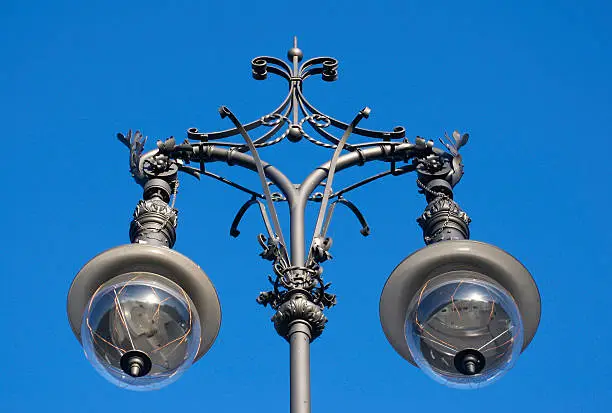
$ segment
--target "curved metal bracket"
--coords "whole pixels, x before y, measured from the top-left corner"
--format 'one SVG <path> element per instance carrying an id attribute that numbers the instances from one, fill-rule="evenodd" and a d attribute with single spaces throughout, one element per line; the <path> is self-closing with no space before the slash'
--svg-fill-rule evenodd
<path id="1" fill-rule="evenodd" d="M 286 246 L 272 197 L 266 178 L 262 163 L 257 150 L 254 145 L 247 132 L 236 117 L 226 106 L 223 106 L 219 109 L 219 113 L 222 118 L 228 117 L 234 124 L 244 139 L 248 146 L 254 159 L 265 197 L 268 208 L 271 214 L 272 220 L 276 234 L 280 241 L 286 265 L 290 262 L 287 252 Z"/>
<path id="2" fill-rule="evenodd" d="M 344 145 L 352 131 L 361 120 L 368 117 L 370 113 L 370 109 L 366 107 L 367 108 L 362 109 L 347 128 L 344 133 L 333 154 L 330 165 L 327 177 L 327 180 L 318 216 L 315 227 L 315 229 L 307 262 L 310 260 L 312 247 L 315 243 L 315 239 L 321 235 L 321 230 L 327 208 L 327 204 L 332 193 L 332 185 L 336 167 L 336 164 Z"/>
<path id="3" fill-rule="evenodd" d="M 370 229 L 363 215 L 356 205 L 350 201 L 344 198 L 340 197 L 334 202 L 334 204 L 338 203 L 344 205 L 350 209 L 354 214 L 357 218 L 362 227 L 360 230 L 360 232 L 364 237 L 370 235 Z"/>
<path id="4" fill-rule="evenodd" d="M 267 216 L 267 212 L 263 203 L 254 197 L 253 197 L 241 206 L 234 219 L 231 226 L 230 231 L 230 236 L 235 238 L 239 236 L 240 232 L 238 229 L 238 226 L 247 210 L 254 204 L 258 204 L 262 218 L 264 222 L 268 235 L 272 238 L 274 237 L 274 233 L 271 226 Z"/>
<path id="5" fill-rule="evenodd" d="M 257 145 L 261 145 L 268 141 L 287 121 L 287 116 L 291 109 L 291 105 L 292 91 L 290 90 L 281 104 L 274 110 L 258 119 L 242 126 L 248 131 L 255 129 L 261 126 L 266 126 L 273 128 L 253 142 Z M 216 132 L 209 132 L 205 133 L 201 132 L 196 128 L 188 128 L 187 133 L 188 140 L 189 139 L 205 142 L 226 138 L 240 134 L 238 128 L 234 128 Z M 226 144 L 229 146 L 243 147 L 245 145 L 239 144 Z M 278 121 L 279 119 L 283 122 Z"/>

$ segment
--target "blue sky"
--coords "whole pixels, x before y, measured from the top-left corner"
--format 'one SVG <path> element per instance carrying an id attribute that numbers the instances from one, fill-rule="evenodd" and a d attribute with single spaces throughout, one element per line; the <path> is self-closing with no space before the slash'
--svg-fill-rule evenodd
<path id="1" fill-rule="evenodd" d="M 247 213 L 238 240 L 227 236 L 232 218 L 247 196 L 220 183 L 183 177 L 177 202 L 180 216 L 176 249 L 200 264 L 218 289 L 223 313 L 221 332 L 212 350 L 176 383 L 156 393 L 125 392 L 105 382 L 88 364 L 65 316 L 65 299 L 72 278 L 85 262 L 104 249 L 126 242 L 132 210 L 142 194 L 128 174 L 128 152 L 115 138 L 116 133 L 138 128 L 151 138 L 184 137 L 189 126 L 209 131 L 230 127 L 215 111 L 225 103 L 245 122 L 266 114 L 285 96 L 285 85 L 279 78 L 256 83 L 250 76 L 250 59 L 263 54 L 284 57 L 295 34 L 307 58 L 327 54 L 340 60 L 340 79 L 331 85 L 312 78 L 305 85 L 305 95 L 323 111 L 348 122 L 365 104 L 373 109 L 364 127 L 387 129 L 404 124 L 408 136 L 435 138 L 455 129 L 470 133 L 470 143 L 462 150 L 466 174 L 456 189 L 456 199 L 472 218 L 472 238 L 498 245 L 522 260 L 536 278 L 542 297 L 542 321 L 535 339 L 509 374 L 492 386 L 476 391 L 452 390 L 435 383 L 399 357 L 386 341 L 378 320 L 378 301 L 384 282 L 397 263 L 424 244 L 415 220 L 425 206 L 411 175 L 389 179 L 352 194 L 372 227 L 372 236 L 361 238 L 354 216 L 338 208 L 331 230 L 334 260 L 325 264 L 325 275 L 338 297 L 338 305 L 329 311 L 327 331 L 312 345 L 312 404 L 314 412 L 429 411 L 468 410 L 468 406 L 495 411 L 609 412 L 611 389 L 609 277 L 612 271 L 609 213 L 612 198 L 609 155 L 612 84 L 612 6 L 606 1 L 424 2 L 367 2 L 346 0 L 322 3 L 157 1 L 137 2 L 3 2 L 0 8 L 0 110 L 6 151 L 1 164 L 6 209 L 3 229 L 1 270 L 5 302 L 0 336 L 5 359 L 0 380 L 0 412 L 105 412 L 128 407 L 230 412 L 288 410 L 288 345 L 274 333 L 270 310 L 257 305 L 254 298 L 267 286 L 268 262 L 261 261 L 255 235 L 264 230 L 255 211 Z M 305 143 L 284 143 L 261 154 L 298 182 L 332 153 Z M 214 164 L 210 170 L 257 186 L 256 175 Z M 383 169 L 385 165 L 370 165 L 356 172 L 338 175 L 338 186 Z"/>

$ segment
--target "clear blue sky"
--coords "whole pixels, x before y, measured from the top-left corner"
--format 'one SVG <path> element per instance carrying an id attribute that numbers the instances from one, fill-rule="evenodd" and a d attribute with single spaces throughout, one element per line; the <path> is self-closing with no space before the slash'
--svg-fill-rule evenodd
<path id="1" fill-rule="evenodd" d="M 1 164 L 5 210 L 2 231 L 3 318 L 0 339 L 4 362 L 0 380 L 0 412 L 109 412 L 128 408 L 204 412 L 288 411 L 288 346 L 273 330 L 271 311 L 254 303 L 258 292 L 266 289 L 270 267 L 258 257 L 257 233 L 264 230 L 255 211 L 248 212 L 237 240 L 227 235 L 232 218 L 246 196 L 219 183 L 183 177 L 177 206 L 180 210 L 177 249 L 199 263 L 211 277 L 219 293 L 223 314 L 221 333 L 212 350 L 175 384 L 155 393 L 125 392 L 105 382 L 88 364 L 65 316 L 65 299 L 72 278 L 85 262 L 104 249 L 126 242 L 132 211 L 141 194 L 128 172 L 128 152 L 115 138 L 116 132 L 139 128 L 153 139 L 185 136 L 187 127 L 216 130 L 230 126 L 215 110 L 225 103 L 245 122 L 269 112 L 285 94 L 285 84 L 277 78 L 258 83 L 250 78 L 250 59 L 261 54 L 284 57 L 295 34 L 306 56 L 331 55 L 340 60 L 340 79 L 331 85 L 313 78 L 305 84 L 306 96 L 326 112 L 348 121 L 366 104 L 373 110 L 363 126 L 385 129 L 404 124 L 410 136 L 434 138 L 454 128 L 472 135 L 463 151 L 466 175 L 456 189 L 456 199 L 472 218 L 472 238 L 498 245 L 521 259 L 535 277 L 542 295 L 542 323 L 533 342 L 507 377 L 487 388 L 471 392 L 448 389 L 434 382 L 399 357 L 387 343 L 378 320 L 378 298 L 389 272 L 407 255 L 423 245 L 416 218 L 425 206 L 411 174 L 381 182 L 351 196 L 369 220 L 373 235 L 361 238 L 354 216 L 339 208 L 332 226 L 334 260 L 325 264 L 325 274 L 339 300 L 328 313 L 328 329 L 312 346 L 313 412 L 433 411 L 556 412 L 609 412 L 612 404 L 610 344 L 611 206 L 610 161 L 612 102 L 612 5 L 605 1 L 426 2 L 408 1 L 388 2 L 336 1 L 317 4 L 305 2 L 156 1 L 134 2 L 6 1 L 0 5 L 0 118 L 5 150 Z M 285 143 L 261 155 L 298 181 L 332 153 L 303 143 Z M 257 185 L 256 176 L 215 164 L 210 170 Z M 338 186 L 385 168 L 375 164 L 354 173 L 338 175 Z M 301 153 L 300 161 L 289 161 L 289 152 Z"/>

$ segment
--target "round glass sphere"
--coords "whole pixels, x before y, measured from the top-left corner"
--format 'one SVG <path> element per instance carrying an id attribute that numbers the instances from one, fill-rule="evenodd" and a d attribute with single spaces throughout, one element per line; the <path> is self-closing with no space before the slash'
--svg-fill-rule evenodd
<path id="1" fill-rule="evenodd" d="M 154 390 L 165 386 L 174 381 L 191 366 L 199 348 L 201 335 L 199 318 L 194 306 L 187 294 L 175 283 L 163 277 L 148 273 L 130 273 L 114 278 L 103 285 L 94 293 L 84 313 L 81 326 L 81 339 L 86 356 L 99 373 L 112 383 L 131 390 Z"/>
<path id="2" fill-rule="evenodd" d="M 523 329 L 522 320 L 517 306 L 511 295 L 497 283 L 478 277 L 468 271 L 458 271 L 431 279 L 422 287 L 409 305 L 406 321 L 406 339 L 413 359 L 422 370 L 435 380 L 451 387 L 464 388 L 477 388 L 490 384 L 505 374 L 513 365 L 520 354 L 523 343 Z"/>

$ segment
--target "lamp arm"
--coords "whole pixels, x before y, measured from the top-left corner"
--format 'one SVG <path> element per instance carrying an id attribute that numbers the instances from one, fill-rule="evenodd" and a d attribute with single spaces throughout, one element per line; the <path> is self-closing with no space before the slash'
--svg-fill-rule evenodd
<path id="1" fill-rule="evenodd" d="M 336 162 L 335 173 L 351 167 L 364 164 L 375 160 L 390 162 L 396 160 L 408 160 L 415 157 L 424 157 L 435 152 L 429 146 L 408 143 L 397 145 L 393 145 L 389 143 L 382 142 L 376 146 L 349 153 L 339 157 Z M 331 161 L 317 167 L 310 175 L 308 175 L 300 186 L 300 191 L 301 199 L 304 203 L 317 187 L 328 177 Z"/>

